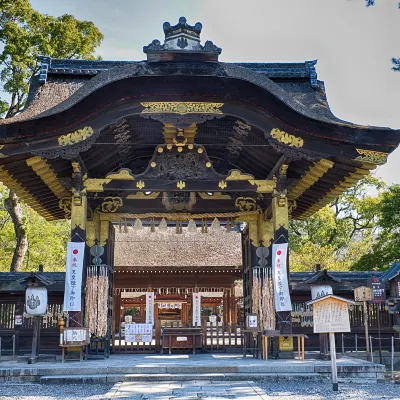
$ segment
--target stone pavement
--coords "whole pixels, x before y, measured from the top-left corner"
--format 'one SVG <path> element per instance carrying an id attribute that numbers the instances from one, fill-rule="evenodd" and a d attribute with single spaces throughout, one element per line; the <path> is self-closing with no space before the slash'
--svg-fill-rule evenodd
<path id="1" fill-rule="evenodd" d="M 265 391 L 252 381 L 221 382 L 217 381 L 202 381 L 166 382 L 120 382 L 114 385 L 112 389 L 106 395 L 105 399 L 143 399 L 174 400 L 225 399 L 255 400 L 268 399 Z"/>

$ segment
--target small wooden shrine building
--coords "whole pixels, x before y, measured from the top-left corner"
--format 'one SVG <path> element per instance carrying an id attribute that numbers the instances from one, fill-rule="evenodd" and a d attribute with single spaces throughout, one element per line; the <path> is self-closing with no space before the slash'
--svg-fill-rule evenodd
<path id="1" fill-rule="evenodd" d="M 31 81 L 29 97 L 25 109 L 15 117 L 0 121 L 0 180 L 47 220 L 71 218 L 71 242 L 87 242 L 86 267 L 93 263 L 89 250 L 95 245 L 102 246 L 100 263 L 108 265 L 111 286 L 117 287 L 125 279 L 114 271 L 115 225 L 146 224 L 150 227 L 173 226 L 178 235 L 187 228 L 205 231 L 214 223 L 221 223 L 229 230 L 239 223 L 242 229 L 242 268 L 244 313 L 265 310 L 266 319 L 259 318 L 259 329 L 278 329 L 283 334 L 291 333 L 290 311 L 281 311 L 275 316 L 273 303 L 265 292 L 271 282 L 272 244 L 288 243 L 288 219 L 305 219 L 330 202 L 379 165 L 383 165 L 400 140 L 400 131 L 387 128 L 357 125 L 335 117 L 329 107 L 323 83 L 317 79 L 316 61 L 285 63 L 226 63 L 218 60 L 222 50 L 210 41 L 201 42 L 202 24 L 189 25 L 182 16 L 176 26 L 164 22 L 165 43 L 155 40 L 143 49 L 148 59 L 141 61 L 99 61 L 41 58 L 41 72 Z M 162 280 L 177 288 L 171 265 L 165 266 Z M 202 277 L 212 280 L 211 273 L 204 269 Z"/>

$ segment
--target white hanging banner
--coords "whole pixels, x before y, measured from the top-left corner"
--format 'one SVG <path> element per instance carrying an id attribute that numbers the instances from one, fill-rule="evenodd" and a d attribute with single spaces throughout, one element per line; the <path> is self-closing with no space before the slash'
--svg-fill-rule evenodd
<path id="1" fill-rule="evenodd" d="M 193 293 L 193 299 L 192 303 L 193 309 L 193 326 L 201 326 L 201 295 L 197 293 Z"/>
<path id="2" fill-rule="evenodd" d="M 82 277 L 84 254 L 85 246 L 85 242 L 68 242 L 67 251 L 66 273 L 63 311 L 81 311 L 81 299 Z"/>
<path id="3" fill-rule="evenodd" d="M 282 311 L 292 311 L 292 307 L 291 302 L 289 291 L 287 269 L 287 255 L 288 243 L 281 244 L 273 244 L 272 249 L 272 262 L 273 278 L 274 288 L 275 310 L 279 312 Z"/>
<path id="4" fill-rule="evenodd" d="M 154 325 L 154 292 L 146 292 L 146 324 L 150 324 Z"/>

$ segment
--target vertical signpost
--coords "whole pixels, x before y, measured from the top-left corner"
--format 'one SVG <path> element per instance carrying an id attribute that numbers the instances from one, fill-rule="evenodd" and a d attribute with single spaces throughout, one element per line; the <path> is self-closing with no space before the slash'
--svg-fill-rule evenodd
<path id="1" fill-rule="evenodd" d="M 375 276 L 367 281 L 367 285 L 372 289 L 372 302 L 376 304 L 377 314 L 378 338 L 380 364 L 383 364 L 382 355 L 381 339 L 380 320 L 380 307 L 381 303 L 386 301 L 386 283 L 384 280 L 380 280 Z"/>
<path id="2" fill-rule="evenodd" d="M 366 286 L 362 286 L 355 289 L 354 290 L 354 298 L 356 302 L 363 302 L 363 314 L 365 333 L 366 346 L 367 358 L 370 362 L 371 356 L 370 351 L 369 344 L 368 323 L 369 325 L 368 317 L 367 302 L 372 300 L 372 288 Z"/>
<path id="3" fill-rule="evenodd" d="M 336 359 L 335 332 L 350 332 L 350 324 L 348 308 L 348 304 L 354 304 L 353 301 L 333 295 L 327 295 L 308 302 L 307 305 L 313 305 L 313 327 L 314 333 L 329 333 L 330 349 L 331 359 L 332 379 L 333 391 L 338 391 L 338 383 Z"/>

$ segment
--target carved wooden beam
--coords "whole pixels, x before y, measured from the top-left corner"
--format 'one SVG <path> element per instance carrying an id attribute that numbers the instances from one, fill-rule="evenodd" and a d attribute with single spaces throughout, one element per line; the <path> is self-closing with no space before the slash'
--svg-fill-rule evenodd
<path id="1" fill-rule="evenodd" d="M 302 194 L 312 186 L 324 175 L 325 175 L 328 170 L 333 167 L 334 164 L 335 163 L 329 160 L 323 159 L 312 165 L 309 169 L 302 177 L 298 183 L 289 191 L 288 196 L 289 200 L 294 200 L 301 196 Z"/>

